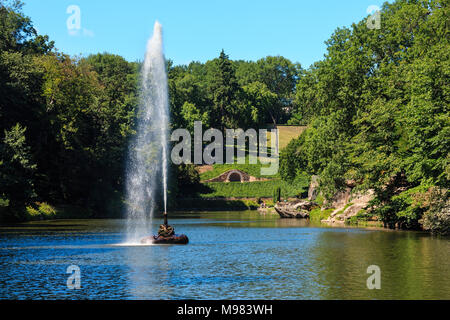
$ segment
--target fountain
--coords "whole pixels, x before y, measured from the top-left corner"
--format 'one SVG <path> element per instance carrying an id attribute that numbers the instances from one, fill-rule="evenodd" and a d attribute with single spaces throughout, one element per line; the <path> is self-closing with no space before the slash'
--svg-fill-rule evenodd
<path id="1" fill-rule="evenodd" d="M 131 146 L 127 171 L 127 237 L 126 242 L 130 244 L 175 243 L 188 243 L 188 238 L 184 235 L 175 235 L 173 228 L 168 225 L 167 216 L 168 151 L 169 120 L 168 84 L 165 60 L 163 52 L 162 27 L 159 23 L 155 22 L 153 35 L 148 42 L 145 58 L 141 73 L 141 92 L 140 103 L 137 116 L 137 134 Z M 158 236 L 144 237 L 151 227 L 152 217 L 156 207 L 156 199 L 158 190 L 162 191 L 164 211 L 164 224 L 160 226 Z"/>

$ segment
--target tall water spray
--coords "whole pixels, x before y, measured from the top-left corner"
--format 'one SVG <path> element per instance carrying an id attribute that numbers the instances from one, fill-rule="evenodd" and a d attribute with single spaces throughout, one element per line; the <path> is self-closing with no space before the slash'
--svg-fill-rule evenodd
<path id="1" fill-rule="evenodd" d="M 151 222 L 156 203 L 158 191 L 162 189 L 164 204 L 164 210 L 167 211 L 168 148 L 169 113 L 168 88 L 165 59 L 163 53 L 162 28 L 161 24 L 155 22 L 153 35 L 148 42 L 144 63 L 141 72 L 141 91 L 140 103 L 137 116 L 137 132 L 136 137 L 130 147 L 127 174 L 127 243 L 137 243 L 142 237 L 151 233 Z"/>

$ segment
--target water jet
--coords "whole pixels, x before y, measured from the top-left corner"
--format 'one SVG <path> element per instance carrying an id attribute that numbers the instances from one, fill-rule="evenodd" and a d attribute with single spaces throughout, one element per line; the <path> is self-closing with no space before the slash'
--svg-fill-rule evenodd
<path id="1" fill-rule="evenodd" d="M 175 235 L 174 228 L 168 225 L 167 204 L 168 162 L 169 114 L 168 80 L 166 70 L 166 63 L 163 52 L 162 27 L 159 22 L 155 22 L 153 35 L 148 42 L 144 61 L 141 72 L 141 80 L 140 103 L 137 115 L 137 132 L 134 140 L 130 147 L 127 174 L 127 243 L 155 244 L 188 244 L 188 238 L 184 235 Z M 152 217 L 157 205 L 156 199 L 160 190 L 162 194 L 164 211 L 164 224 L 160 226 L 157 236 L 145 237 L 152 224 Z"/>

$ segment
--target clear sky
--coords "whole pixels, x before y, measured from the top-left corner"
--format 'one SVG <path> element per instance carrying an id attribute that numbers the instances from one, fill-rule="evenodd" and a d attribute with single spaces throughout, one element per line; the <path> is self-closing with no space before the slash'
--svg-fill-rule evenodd
<path id="1" fill-rule="evenodd" d="M 367 8 L 372 5 L 381 6 L 384 1 L 376 0 L 246 0 L 126 0 L 24 0 L 24 13 L 29 16 L 40 33 L 49 35 L 60 51 L 73 55 L 87 55 L 91 53 L 108 52 L 121 55 L 130 61 L 143 60 L 147 40 L 152 33 L 153 25 L 156 19 L 162 24 L 164 29 L 165 55 L 177 64 L 186 64 L 192 61 L 204 62 L 218 56 L 222 48 L 233 59 L 256 60 L 269 55 L 281 55 L 295 62 L 300 62 L 304 68 L 322 58 L 326 50 L 324 43 L 337 27 L 349 26 L 367 16 Z M 71 15 L 67 13 L 67 9 L 71 4 L 80 7 L 80 30 L 69 32 L 67 21 Z"/>

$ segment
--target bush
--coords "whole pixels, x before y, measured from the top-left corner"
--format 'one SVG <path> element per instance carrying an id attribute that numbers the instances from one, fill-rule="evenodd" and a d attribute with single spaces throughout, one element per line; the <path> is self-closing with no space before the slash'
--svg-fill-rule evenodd
<path id="1" fill-rule="evenodd" d="M 35 205 L 36 207 L 31 206 L 27 206 L 26 208 L 26 212 L 28 220 L 37 220 L 50 219 L 55 218 L 56 214 L 56 210 L 50 205 L 46 203 L 36 203 Z"/>
<path id="2" fill-rule="evenodd" d="M 369 221 L 371 216 L 369 215 L 365 209 L 361 209 L 355 216 L 353 216 L 346 220 L 346 224 L 351 225 L 358 225 L 365 222 Z"/>
<path id="3" fill-rule="evenodd" d="M 375 207 L 374 214 L 380 217 L 384 224 L 386 226 L 390 228 L 409 229 L 413 229 L 417 230 L 422 228 L 419 221 L 422 217 L 425 210 L 420 199 L 421 195 L 427 191 L 429 187 L 424 184 L 404 191 L 399 194 L 394 196 L 388 201 L 382 202 L 379 198 L 375 198 L 371 204 Z"/>
<path id="4" fill-rule="evenodd" d="M 54 218 L 56 215 L 56 211 L 52 206 L 47 203 L 38 203 L 38 209 L 39 211 L 46 219 L 50 218 Z"/>
<path id="5" fill-rule="evenodd" d="M 333 211 L 335 210 L 333 209 L 329 209 L 323 210 L 319 207 L 317 207 L 310 212 L 310 217 L 311 221 L 319 221 L 328 219 Z"/>
<path id="6" fill-rule="evenodd" d="M 273 198 L 274 203 L 280 202 L 281 200 L 281 189 L 280 187 L 276 187 L 274 191 L 274 195 Z"/>
<path id="7" fill-rule="evenodd" d="M 448 190 L 444 190 L 436 187 L 432 187 L 424 194 L 418 196 L 423 208 L 428 209 L 424 212 L 423 217 L 420 221 L 424 229 L 436 234 L 446 235 L 450 235 L 450 200 L 448 196 Z"/>
<path id="8" fill-rule="evenodd" d="M 31 206 L 27 206 L 26 208 L 27 218 L 30 220 L 39 220 L 41 217 L 41 213 L 36 209 Z"/>
<path id="9" fill-rule="evenodd" d="M 200 181 L 200 176 L 198 172 L 193 164 L 183 164 L 176 167 L 178 172 L 177 171 L 177 175 L 178 187 L 181 189 L 185 187 L 188 187 L 197 185 Z"/>

